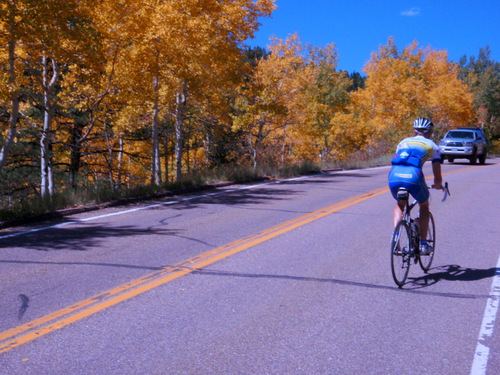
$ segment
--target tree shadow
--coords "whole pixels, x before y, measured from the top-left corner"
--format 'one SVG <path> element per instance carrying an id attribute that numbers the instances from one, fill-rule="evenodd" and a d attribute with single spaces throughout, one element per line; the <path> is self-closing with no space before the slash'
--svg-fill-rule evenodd
<path id="1" fill-rule="evenodd" d="M 107 268 L 120 268 L 138 270 L 156 271 L 163 270 L 166 266 L 149 266 L 129 264 L 119 263 L 88 262 L 84 262 L 78 261 L 78 262 L 42 261 L 37 261 L 15 260 L 0 260 L 0 264 L 32 265 L 51 266 L 68 266 L 66 265 L 75 266 L 75 265 L 82 266 L 102 267 Z"/>
<path id="2" fill-rule="evenodd" d="M 458 265 L 445 265 L 438 267 L 432 268 L 429 273 L 428 273 L 423 276 L 414 278 L 413 276 L 409 278 L 410 282 L 409 287 L 415 289 L 431 286 L 443 280 L 450 281 L 478 281 L 487 278 L 491 278 L 497 275 L 500 275 L 500 268 L 493 267 L 488 269 L 484 269 L 464 268 Z"/>
<path id="3" fill-rule="evenodd" d="M 337 179 L 341 177 L 358 177 L 365 178 L 372 175 L 365 172 L 356 172 L 338 173 L 334 172 L 308 176 L 303 179 L 297 179 L 281 180 L 264 184 L 260 187 L 251 183 L 240 184 L 240 188 L 231 189 L 231 185 L 224 185 L 220 187 L 207 186 L 176 197 L 171 194 L 162 194 L 156 197 L 140 198 L 132 198 L 129 203 L 126 199 L 107 203 L 103 206 L 99 205 L 56 211 L 34 217 L 30 217 L 9 222 L 0 222 L 0 229 L 7 228 L 14 228 L 23 226 L 25 231 L 33 230 L 42 226 L 53 226 L 68 223 L 75 223 L 79 220 L 71 220 L 71 216 L 79 213 L 98 210 L 104 208 L 114 208 L 125 211 L 138 209 L 143 210 L 157 210 L 166 207 L 176 210 L 197 208 L 201 204 L 216 204 L 234 206 L 258 204 L 278 200 L 291 199 L 302 192 L 287 189 L 285 185 L 320 184 L 331 183 L 333 179 Z M 266 187 L 280 185 L 284 187 L 270 189 Z M 2 236 L 6 232 L 0 232 L 0 242 Z M 164 197 L 169 197 L 165 202 Z"/>
<path id="4" fill-rule="evenodd" d="M 331 173 L 324 173 L 296 178 L 287 179 L 275 182 L 275 183 L 286 185 L 298 184 L 313 183 L 330 183 L 332 179 L 338 179 L 344 177 L 370 178 L 373 176 L 373 173 L 365 171 L 354 171 L 350 172 L 341 170 L 343 171 L 335 171 Z"/>
<path id="5" fill-rule="evenodd" d="M 153 227 L 143 228 L 135 226 L 108 227 L 104 224 L 94 225 L 89 224 L 91 220 L 107 216 L 98 214 L 93 218 L 89 218 L 82 220 L 74 219 L 70 216 L 66 216 L 42 220 L 37 222 L 33 221 L 24 223 L 23 227 L 16 226 L 0 232 L 0 248 L 6 248 L 19 247 L 44 251 L 69 249 L 77 251 L 82 251 L 98 245 L 100 239 L 108 237 L 117 237 L 156 234 L 174 236 L 180 236 L 180 231 L 161 229 L 167 219 L 161 219 Z M 161 210 L 167 208 L 173 212 L 177 212 L 182 210 L 196 208 L 203 204 L 240 205 L 253 205 L 278 199 L 293 199 L 285 196 L 300 193 L 287 189 L 280 189 L 268 190 L 259 188 L 255 189 L 227 191 L 216 189 L 204 194 L 171 201 L 150 200 L 137 203 L 123 205 L 115 209 L 124 214 L 131 213 L 136 210 Z"/>
<path id="6" fill-rule="evenodd" d="M 324 173 L 307 177 L 303 179 L 293 179 L 276 181 L 272 183 L 268 183 L 261 187 L 257 187 L 239 188 L 233 190 L 222 189 L 211 189 L 195 196 L 182 199 L 171 208 L 178 209 L 195 208 L 200 204 L 219 204 L 223 205 L 236 206 L 264 203 L 270 201 L 292 199 L 302 192 L 285 188 L 289 186 L 311 184 L 328 184 L 341 177 L 354 177 L 367 178 L 373 175 L 366 172 L 348 172 L 340 174 L 332 174 Z M 271 185 L 274 189 L 268 189 Z M 285 187 L 281 189 L 277 186 Z"/>
<path id="7" fill-rule="evenodd" d="M 111 237 L 136 236 L 143 236 L 151 234 L 170 236 L 180 236 L 180 232 L 176 230 L 169 230 L 162 228 L 165 220 L 160 220 L 155 227 L 143 228 L 135 226 L 108 227 L 104 224 L 95 225 L 89 224 L 91 219 L 81 220 L 62 215 L 54 218 L 33 222 L 24 223 L 22 227 L 13 227 L 0 233 L 0 249 L 11 248 L 15 247 L 41 251 L 65 250 L 84 251 L 99 245 L 102 239 Z M 214 188 L 195 193 L 198 195 L 182 197 L 173 201 L 163 201 L 159 199 L 124 204 L 117 208 L 125 213 L 136 210 L 159 210 L 167 208 L 177 211 L 195 208 L 205 204 L 212 204 L 243 207 L 247 206 L 259 209 L 256 205 L 278 200 L 291 200 L 303 192 L 299 189 L 286 188 L 291 185 L 314 184 L 324 184 L 329 183 L 341 177 L 369 177 L 370 173 L 362 172 L 349 172 L 344 174 L 325 173 L 305 179 L 294 179 L 279 181 L 275 184 L 259 186 L 250 185 L 246 188 L 227 189 L 223 188 Z M 302 214 L 307 212 L 300 212 L 288 210 L 285 212 L 292 212 Z M 96 215 L 96 219 L 106 215 Z M 274 186 L 270 190 L 268 186 Z M 264 208 L 272 210 L 275 208 Z"/>
<path id="8" fill-rule="evenodd" d="M 112 237 L 122 237 L 143 236 L 153 234 L 157 235 L 172 236 L 180 235 L 178 230 L 169 230 L 158 228 L 148 228 L 144 229 L 131 226 L 112 227 L 108 227 L 104 224 L 100 225 L 92 225 L 76 222 L 72 222 L 78 226 L 66 226 L 47 228 L 46 230 L 32 231 L 28 231 L 20 235 L 13 237 L 0 239 L 0 248 L 21 248 L 42 251 L 64 250 L 81 251 L 86 251 L 87 249 L 99 246 L 100 240 Z"/>
<path id="9" fill-rule="evenodd" d="M 171 209 L 179 210 L 196 208 L 201 204 L 216 204 L 232 206 L 257 204 L 261 204 L 270 201 L 290 199 L 301 192 L 298 192 L 287 189 L 276 189 L 254 188 L 252 189 L 224 190 L 210 190 L 199 195 L 178 200 L 176 203 L 171 205 Z"/>

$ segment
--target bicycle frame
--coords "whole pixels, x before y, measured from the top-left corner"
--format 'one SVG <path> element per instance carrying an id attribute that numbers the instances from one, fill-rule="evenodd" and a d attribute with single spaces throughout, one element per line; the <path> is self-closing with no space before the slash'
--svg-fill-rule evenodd
<path id="1" fill-rule="evenodd" d="M 411 210 L 418 204 L 417 200 L 414 200 L 410 205 L 409 200 L 409 192 L 408 190 L 404 188 L 400 188 L 397 195 L 398 197 L 398 201 L 401 202 L 405 202 L 405 205 L 403 211 L 402 220 L 403 220 L 407 221 L 409 225 L 411 221 L 412 220 L 411 215 Z"/>

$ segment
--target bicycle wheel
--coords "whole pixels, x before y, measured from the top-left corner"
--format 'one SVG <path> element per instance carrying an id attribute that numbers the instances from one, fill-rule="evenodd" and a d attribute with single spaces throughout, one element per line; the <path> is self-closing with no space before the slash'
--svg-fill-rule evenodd
<path id="1" fill-rule="evenodd" d="M 391 240 L 391 263 L 392 275 L 395 282 L 400 288 L 404 285 L 409 272 L 411 257 L 410 250 L 411 252 L 411 238 L 409 226 L 405 220 L 401 220 L 396 227 Z"/>
<path id="2" fill-rule="evenodd" d="M 423 271 L 427 273 L 432 263 L 434 257 L 436 245 L 435 230 L 435 224 L 434 219 L 431 213 L 429 213 L 429 223 L 427 239 L 428 244 L 431 246 L 432 250 L 428 255 L 419 255 L 419 264 Z"/>

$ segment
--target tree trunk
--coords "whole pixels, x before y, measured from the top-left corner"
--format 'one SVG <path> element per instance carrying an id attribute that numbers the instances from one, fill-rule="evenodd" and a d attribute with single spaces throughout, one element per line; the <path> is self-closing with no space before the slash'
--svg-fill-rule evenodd
<path id="1" fill-rule="evenodd" d="M 10 152 L 10 148 L 15 138 L 18 118 L 19 114 L 19 91 L 13 87 L 16 85 L 15 58 L 15 50 L 16 46 L 15 31 L 15 22 L 13 21 L 10 25 L 11 38 L 8 44 L 9 54 L 8 59 L 8 83 L 12 90 L 11 99 L 11 109 L 9 121 L 9 129 L 3 146 L 0 151 L 0 170 L 3 168 Z"/>
<path id="2" fill-rule="evenodd" d="M 81 158 L 81 144 L 80 140 L 82 135 L 82 127 L 75 123 L 73 126 L 73 130 L 71 135 L 70 154 L 69 180 L 69 186 L 73 189 L 77 189 L 77 176 L 80 168 Z"/>
<path id="3" fill-rule="evenodd" d="M 187 136 L 187 141 L 184 142 L 184 148 L 185 162 L 187 173 L 190 174 L 191 172 L 190 156 L 191 146 L 190 142 L 191 142 L 190 134 L 188 131 Z"/>
<path id="4" fill-rule="evenodd" d="M 119 139 L 119 151 L 118 156 L 117 175 L 117 184 L 118 188 L 121 188 L 122 182 L 122 171 L 121 173 L 122 167 L 123 154 L 124 150 L 123 143 L 123 139 L 121 136 Z"/>
<path id="5" fill-rule="evenodd" d="M 154 108 L 152 130 L 152 153 L 151 176 L 151 185 L 161 185 L 162 181 L 161 174 L 161 162 L 160 158 L 159 135 L 159 130 L 158 132 L 159 124 L 158 118 L 159 114 L 159 81 L 158 76 L 154 76 L 154 89 L 155 95 Z"/>
<path id="6" fill-rule="evenodd" d="M 40 190 L 42 198 L 48 198 L 52 197 L 54 192 L 52 162 L 52 123 L 53 107 L 54 105 L 51 97 L 52 91 L 58 77 L 57 63 L 52 58 L 52 77 L 49 82 L 48 76 L 49 74 L 49 63 L 47 57 L 43 55 L 42 59 L 43 65 L 43 96 L 44 118 L 43 129 L 40 142 L 41 148 L 41 183 Z"/>
<path id="7" fill-rule="evenodd" d="M 185 82 L 184 82 L 179 93 L 177 95 L 176 102 L 175 125 L 176 138 L 175 149 L 175 153 L 176 173 L 175 178 L 178 182 L 182 177 L 182 162 L 183 152 L 184 130 L 184 124 L 186 116 L 187 102 L 186 96 L 187 94 L 187 86 Z"/>
<path id="8" fill-rule="evenodd" d="M 113 191 L 117 188 L 116 187 L 114 176 L 113 165 L 113 160 L 114 156 L 113 147 L 107 127 L 107 122 L 105 118 L 104 123 L 104 133 L 108 150 L 107 161 L 109 181 L 111 190 Z"/>
<path id="9" fill-rule="evenodd" d="M 249 145 L 252 155 L 253 165 L 253 169 L 256 170 L 257 166 L 257 152 L 256 148 L 253 143 L 253 138 L 251 130 L 249 132 Z"/>
<path id="10" fill-rule="evenodd" d="M 286 143 L 287 137 L 287 135 L 286 128 L 284 129 L 282 146 L 281 155 L 281 164 L 282 168 L 284 168 L 286 161 L 287 141 Z"/>
<path id="11" fill-rule="evenodd" d="M 259 160 L 261 156 L 261 152 L 263 141 L 264 136 L 263 133 L 265 122 L 265 120 L 259 120 L 258 123 L 258 132 L 256 136 L 255 137 L 255 144 L 253 147 L 253 169 L 256 170 L 259 164 Z"/>
<path id="12" fill-rule="evenodd" d="M 51 123 L 50 107 L 46 107 L 44 111 L 44 118 L 43 129 L 40 142 L 41 148 L 41 180 L 40 191 L 42 198 L 50 197 L 52 195 L 50 191 L 50 175 L 52 171 L 51 166 L 50 148 L 51 128 L 50 129 Z M 49 104 L 44 98 L 44 103 L 45 105 Z"/>
<path id="13" fill-rule="evenodd" d="M 284 142 L 282 143 L 281 158 L 281 167 L 284 168 L 286 159 L 286 152 L 287 148 L 286 146 L 286 142 Z"/>
<path id="14" fill-rule="evenodd" d="M 168 157 L 169 159 L 168 144 L 168 131 L 166 128 L 164 131 L 164 161 L 165 167 L 164 165 L 165 171 L 165 182 L 168 183 L 169 181 L 169 162 Z"/>
<path id="15" fill-rule="evenodd" d="M 4 165 L 10 152 L 10 148 L 13 142 L 16 135 L 16 131 L 19 111 L 19 98 L 17 92 L 12 94 L 11 101 L 11 111 L 9 121 L 9 128 L 8 133 L 3 146 L 0 151 L 0 171 Z"/>

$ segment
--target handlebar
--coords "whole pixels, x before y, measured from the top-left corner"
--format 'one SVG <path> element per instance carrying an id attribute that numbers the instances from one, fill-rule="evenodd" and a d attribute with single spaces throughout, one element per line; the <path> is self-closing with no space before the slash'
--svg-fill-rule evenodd
<path id="1" fill-rule="evenodd" d="M 442 190 L 444 191 L 444 195 L 442 199 L 442 203 L 443 202 L 447 199 L 447 196 L 451 195 L 449 189 L 449 187 L 448 182 L 445 182 L 442 186 L 442 188 L 437 190 Z M 432 188 L 432 186 L 429 186 L 429 188 Z"/>
<path id="2" fill-rule="evenodd" d="M 443 184 L 444 195 L 442 201 L 443 202 L 445 201 L 448 195 L 451 195 L 449 189 L 448 182 L 445 182 L 444 186 Z"/>

